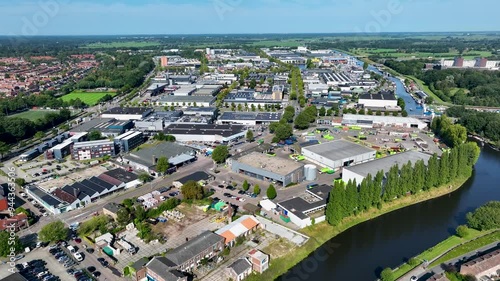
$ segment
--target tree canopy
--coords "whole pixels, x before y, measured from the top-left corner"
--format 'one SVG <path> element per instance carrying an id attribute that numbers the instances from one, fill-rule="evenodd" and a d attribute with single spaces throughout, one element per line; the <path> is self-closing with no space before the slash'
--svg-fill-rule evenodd
<path id="1" fill-rule="evenodd" d="M 212 157 L 213 161 L 219 164 L 224 163 L 227 159 L 229 156 L 229 150 L 227 146 L 223 145 L 219 145 L 214 149 L 212 153 Z"/>
<path id="2" fill-rule="evenodd" d="M 203 187 L 196 182 L 191 180 L 187 182 L 182 186 L 181 191 L 183 195 L 184 199 L 191 200 L 193 199 L 198 200 L 203 199 L 204 195 L 204 191 Z"/>
<path id="3" fill-rule="evenodd" d="M 466 217 L 467 217 L 467 222 L 470 227 L 480 230 L 488 230 L 498 228 L 500 228 L 500 201 L 492 201 L 480 207 L 473 212 L 468 213 Z"/>
<path id="4" fill-rule="evenodd" d="M 266 192 L 267 197 L 272 200 L 273 199 L 275 199 L 277 195 L 277 192 L 273 184 L 270 184 Z"/>
<path id="5" fill-rule="evenodd" d="M 165 156 L 161 156 L 157 161 L 156 166 L 156 171 L 163 174 L 166 173 L 170 166 L 170 164 Z"/>
<path id="6" fill-rule="evenodd" d="M 11 247 L 14 248 L 15 252 L 18 253 L 22 251 L 23 250 L 23 246 L 18 236 L 16 235 L 15 235 L 13 240 L 9 240 L 11 234 L 7 231 L 0 231 L 0 256 L 3 257 L 7 257 L 11 252 Z M 14 241 L 12 242 L 9 241 Z"/>
<path id="7" fill-rule="evenodd" d="M 68 236 L 69 232 L 69 230 L 62 221 L 58 220 L 47 224 L 39 231 L 38 236 L 40 241 L 45 242 L 56 242 L 62 240 L 66 240 Z"/>

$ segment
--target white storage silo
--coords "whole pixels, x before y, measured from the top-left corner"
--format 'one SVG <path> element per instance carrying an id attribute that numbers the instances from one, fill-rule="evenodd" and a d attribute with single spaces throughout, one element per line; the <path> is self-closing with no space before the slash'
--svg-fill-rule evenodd
<path id="1" fill-rule="evenodd" d="M 316 166 L 311 164 L 308 164 L 304 166 L 304 170 L 305 178 L 306 181 L 312 181 L 316 180 L 317 176 L 317 168 Z"/>

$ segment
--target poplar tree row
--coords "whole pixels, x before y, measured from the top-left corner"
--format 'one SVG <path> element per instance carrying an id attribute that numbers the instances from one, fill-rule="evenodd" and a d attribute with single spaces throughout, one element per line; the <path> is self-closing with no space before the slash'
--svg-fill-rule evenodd
<path id="1" fill-rule="evenodd" d="M 359 213 L 374 207 L 381 208 L 384 202 L 389 202 L 401 197 L 427 191 L 433 188 L 449 184 L 458 178 L 463 178 L 470 177 L 472 173 L 472 168 L 479 156 L 480 150 L 476 143 L 466 143 L 457 146 L 445 153 L 440 158 L 435 154 L 431 157 L 426 166 L 423 160 L 418 160 L 413 166 L 410 161 L 402 166 L 395 165 L 387 171 L 379 171 L 374 177 L 369 173 L 360 184 L 353 180 L 346 183 L 336 180 L 330 194 L 326 209 L 326 220 L 332 225 L 336 225 L 342 221 L 342 219 Z"/>

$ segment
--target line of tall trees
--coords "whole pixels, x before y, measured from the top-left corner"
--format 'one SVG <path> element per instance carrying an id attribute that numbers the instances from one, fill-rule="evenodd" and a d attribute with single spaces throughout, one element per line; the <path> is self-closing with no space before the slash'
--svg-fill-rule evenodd
<path id="1" fill-rule="evenodd" d="M 336 180 L 330 194 L 326 209 L 326 219 L 330 225 L 337 225 L 345 218 L 367 210 L 374 207 L 382 208 L 383 204 L 406 196 L 428 191 L 437 187 L 449 184 L 459 178 L 463 178 L 470 177 L 472 173 L 472 168 L 479 156 L 480 150 L 476 143 L 468 142 L 459 145 L 444 153 L 440 158 L 435 154 L 431 157 L 426 166 L 423 160 L 417 161 L 413 166 L 410 161 L 402 166 L 395 165 L 387 171 L 379 171 L 374 177 L 370 174 L 366 176 L 360 184 L 354 180 L 346 183 Z"/>

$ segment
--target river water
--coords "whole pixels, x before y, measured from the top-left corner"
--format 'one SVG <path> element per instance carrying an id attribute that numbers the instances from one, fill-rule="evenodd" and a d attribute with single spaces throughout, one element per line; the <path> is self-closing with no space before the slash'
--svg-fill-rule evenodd
<path id="1" fill-rule="evenodd" d="M 405 102 L 405 108 L 409 115 L 418 116 L 422 116 L 423 114 L 423 109 L 421 105 L 419 105 L 407 91 L 400 79 L 391 76 L 387 78 L 389 79 L 389 80 L 396 84 L 396 94 L 397 96 L 402 98 Z M 371 65 L 368 68 L 368 70 L 375 72 L 382 75 L 384 74 L 378 70 L 378 69 Z M 363 65 L 361 64 L 363 63 L 358 61 L 358 64 Z"/>
<path id="2" fill-rule="evenodd" d="M 465 223 L 465 214 L 469 212 L 491 200 L 500 200 L 500 153 L 486 146 L 482 150 L 473 175 L 460 189 L 448 195 L 401 209 L 356 226 L 335 237 L 283 276 L 277 279 L 283 281 L 316 280 L 333 280 L 374 281 L 384 267 L 396 267 L 407 259 L 429 248 L 450 236 L 458 225 Z"/>

